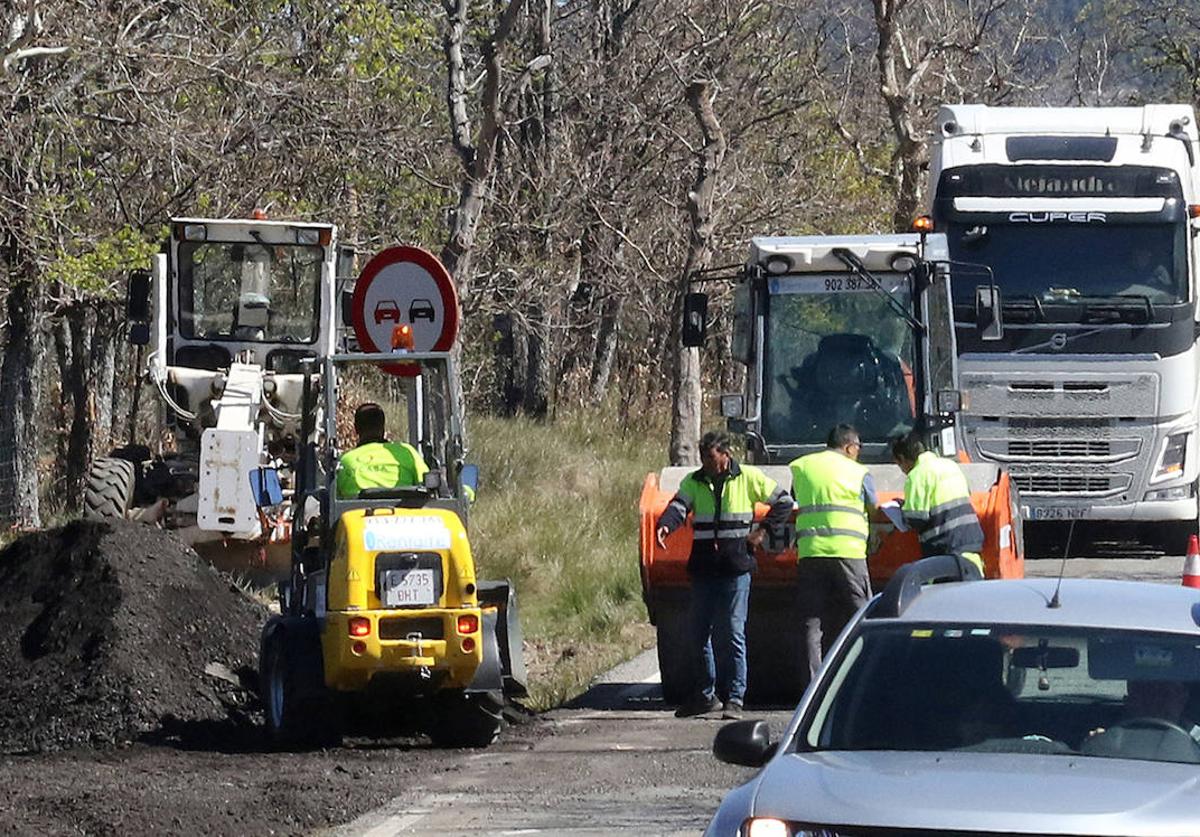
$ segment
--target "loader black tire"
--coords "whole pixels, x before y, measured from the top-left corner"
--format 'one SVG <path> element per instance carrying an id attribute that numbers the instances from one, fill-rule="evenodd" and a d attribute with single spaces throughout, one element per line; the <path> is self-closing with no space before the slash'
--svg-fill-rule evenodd
<path id="1" fill-rule="evenodd" d="M 325 685 L 320 641 L 316 631 L 291 628 L 283 624 L 269 625 L 265 628 L 260 659 L 260 685 L 268 742 L 273 748 L 293 751 L 341 745 L 341 734 L 333 697 Z"/>
<path id="2" fill-rule="evenodd" d="M 135 481 L 134 465 L 126 460 L 112 457 L 106 457 L 95 460 L 88 474 L 84 493 L 83 517 L 90 520 L 123 519 L 127 517 L 133 497 Z"/>
<path id="3" fill-rule="evenodd" d="M 430 735 L 436 746 L 450 748 L 476 748 L 487 747 L 496 740 L 503 725 L 504 698 L 500 693 L 467 693 L 452 691 L 437 696 L 434 705 L 434 717 Z"/>

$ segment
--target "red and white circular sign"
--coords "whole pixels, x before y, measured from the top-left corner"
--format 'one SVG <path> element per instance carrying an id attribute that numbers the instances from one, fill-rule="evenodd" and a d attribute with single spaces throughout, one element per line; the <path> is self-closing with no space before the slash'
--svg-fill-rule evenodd
<path id="1" fill-rule="evenodd" d="M 398 246 L 386 249 L 374 256 L 365 267 L 356 282 L 351 303 L 352 325 L 361 350 L 370 353 L 391 352 L 393 331 L 398 325 L 410 325 L 413 336 L 413 352 L 448 351 L 452 346 L 458 330 L 460 314 L 456 289 L 448 271 L 434 255 L 423 249 L 409 246 Z M 413 364 L 384 367 L 393 374 L 412 375 L 417 371 Z"/>

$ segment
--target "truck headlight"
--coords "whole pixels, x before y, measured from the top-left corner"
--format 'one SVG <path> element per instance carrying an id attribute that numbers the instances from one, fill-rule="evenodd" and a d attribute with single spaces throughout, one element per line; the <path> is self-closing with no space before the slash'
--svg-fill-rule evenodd
<path id="1" fill-rule="evenodd" d="M 1160 454 L 1157 468 L 1151 483 L 1158 482 L 1169 478 L 1183 476 L 1187 444 L 1189 433 L 1185 432 L 1168 436 L 1164 441 L 1163 448 Z"/>

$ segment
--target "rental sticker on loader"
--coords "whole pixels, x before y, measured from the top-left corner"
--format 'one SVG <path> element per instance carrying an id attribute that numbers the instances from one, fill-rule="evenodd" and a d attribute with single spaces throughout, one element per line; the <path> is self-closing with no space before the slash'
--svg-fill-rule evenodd
<path id="1" fill-rule="evenodd" d="M 363 541 L 364 548 L 369 551 L 388 551 L 422 549 L 449 549 L 451 545 L 451 533 L 440 518 L 435 516 L 380 516 L 364 520 Z"/>

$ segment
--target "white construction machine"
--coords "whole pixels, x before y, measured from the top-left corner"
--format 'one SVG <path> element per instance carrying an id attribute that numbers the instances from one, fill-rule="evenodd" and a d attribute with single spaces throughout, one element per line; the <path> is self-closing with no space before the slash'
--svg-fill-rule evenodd
<path id="1" fill-rule="evenodd" d="M 131 342 L 147 349 L 144 380 L 158 394 L 158 427 L 148 444 L 136 441 L 95 462 L 87 480 L 84 515 L 91 518 L 136 517 L 160 520 L 196 547 L 219 546 L 204 553 L 215 563 L 243 569 L 271 557 L 278 575 L 288 573 L 289 506 L 303 386 L 300 364 L 304 358 L 324 358 L 332 354 L 338 339 L 337 308 L 339 256 L 334 225 L 260 220 L 179 219 L 171 220 L 169 236 L 150 271 L 135 271 L 130 278 L 127 306 Z"/>

